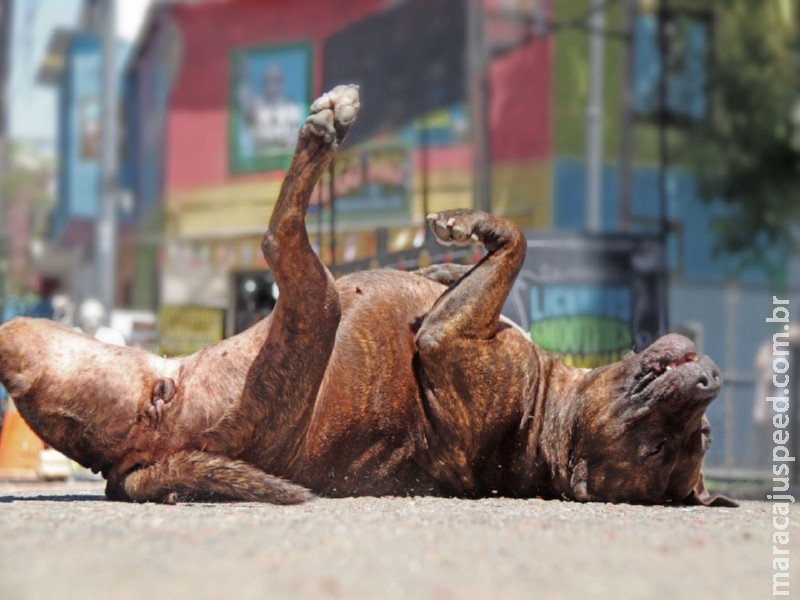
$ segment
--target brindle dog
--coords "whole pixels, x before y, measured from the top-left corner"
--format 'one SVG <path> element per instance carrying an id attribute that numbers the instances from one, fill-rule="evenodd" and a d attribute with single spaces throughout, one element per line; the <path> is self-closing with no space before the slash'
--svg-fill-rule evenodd
<path id="1" fill-rule="evenodd" d="M 516 496 L 616 502 L 734 505 L 730 500 L 706 493 L 700 467 L 709 443 L 709 427 L 703 413 L 720 388 L 720 373 L 709 357 L 698 357 L 690 341 L 672 334 L 615 364 L 592 370 L 569 368 L 500 319 L 501 309 L 527 252 L 525 236 L 507 220 L 474 210 L 452 210 L 428 216 L 434 235 L 443 243 L 482 244 L 488 253 L 475 268 L 435 267 L 416 274 L 384 270 L 357 273 L 335 281 L 311 249 L 304 223 L 311 191 L 354 121 L 360 104 L 356 86 L 339 86 L 313 103 L 263 240 L 262 250 L 281 293 L 273 314 L 243 333 L 181 359 L 162 358 L 137 349 L 110 346 L 46 320 L 18 318 L 0 327 L 0 380 L 14 398 L 22 416 L 46 443 L 107 478 L 106 496 L 116 500 L 167 502 L 208 498 L 297 503 L 317 494 L 329 496 L 379 495 Z"/>

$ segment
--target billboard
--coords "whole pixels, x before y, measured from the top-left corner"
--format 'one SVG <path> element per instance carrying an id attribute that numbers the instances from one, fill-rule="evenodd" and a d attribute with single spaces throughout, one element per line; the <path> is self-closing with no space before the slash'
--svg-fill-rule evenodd
<path id="1" fill-rule="evenodd" d="M 333 163 L 333 192 L 336 216 L 346 218 L 349 223 L 385 224 L 393 219 L 407 222 L 411 214 L 410 198 L 411 194 L 411 148 L 398 139 L 360 145 L 341 152 L 336 157 Z M 321 185 L 316 186 L 310 202 L 309 215 L 330 222 L 331 193 L 330 173 L 326 173 Z"/>
<path id="2" fill-rule="evenodd" d="M 160 353 L 166 356 L 181 356 L 193 353 L 223 339 L 224 329 L 224 311 L 213 308 L 197 306 L 160 306 L 158 313 Z"/>
<path id="3" fill-rule="evenodd" d="M 619 360 L 632 350 L 639 352 L 665 333 L 666 324 L 664 251 L 662 243 L 657 236 L 574 236 L 534 234 L 528 236 L 528 252 L 521 271 L 510 294 L 503 312 L 531 333 L 532 339 L 545 350 L 561 355 L 567 365 L 591 368 Z"/>
<path id="4" fill-rule="evenodd" d="M 295 44 L 241 49 L 234 52 L 231 59 L 229 139 L 229 164 L 231 172 L 238 173 L 283 169 L 287 167 L 295 146 L 298 132 L 307 115 L 307 108 L 311 102 L 312 86 L 312 63 L 311 48 L 309 44 Z"/>
<path id="5" fill-rule="evenodd" d="M 324 90 L 345 82 L 361 84 L 361 108 L 358 125 L 349 135 L 348 142 L 354 143 L 384 132 L 395 130 L 414 118 L 439 108 L 463 102 L 466 89 L 466 12 L 463 0 L 409 0 L 348 27 L 330 36 L 325 42 L 323 82 Z"/>

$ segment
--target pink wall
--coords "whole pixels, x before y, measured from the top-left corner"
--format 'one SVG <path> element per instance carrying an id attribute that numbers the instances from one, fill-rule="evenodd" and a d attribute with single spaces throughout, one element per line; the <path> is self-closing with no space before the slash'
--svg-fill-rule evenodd
<path id="1" fill-rule="evenodd" d="M 490 111 L 492 160 L 498 163 L 518 162 L 549 159 L 552 155 L 552 132 L 551 128 L 552 106 L 551 44 L 547 38 L 525 45 L 495 60 L 490 67 L 491 96 Z"/>
<path id="2" fill-rule="evenodd" d="M 321 50 L 323 40 L 333 32 L 368 15 L 384 4 L 384 0 L 239 0 L 231 2 L 175 6 L 170 10 L 182 33 L 183 63 L 174 84 L 167 123 L 167 163 L 165 185 L 167 193 L 190 188 L 219 185 L 236 180 L 261 178 L 265 175 L 231 175 L 228 166 L 228 118 L 231 51 L 250 46 L 305 42 L 311 43 L 314 55 L 314 93 L 321 92 Z"/>
<path id="3" fill-rule="evenodd" d="M 321 93 L 323 42 L 330 34 L 369 15 L 387 3 L 383 0 L 240 0 L 231 2 L 175 6 L 170 10 L 182 33 L 183 61 L 174 84 L 167 121 L 167 147 L 165 185 L 167 193 L 199 187 L 222 185 L 235 181 L 270 178 L 276 174 L 239 175 L 230 173 L 228 163 L 228 129 L 231 51 L 250 46 L 307 42 L 314 48 L 314 93 Z M 491 101 L 492 156 L 495 163 L 516 163 L 534 160 L 545 160 L 552 156 L 551 116 L 552 110 L 551 43 L 544 39 L 526 45 L 495 60 L 490 69 Z M 470 152 L 463 148 L 433 152 L 432 167 L 470 166 Z"/>

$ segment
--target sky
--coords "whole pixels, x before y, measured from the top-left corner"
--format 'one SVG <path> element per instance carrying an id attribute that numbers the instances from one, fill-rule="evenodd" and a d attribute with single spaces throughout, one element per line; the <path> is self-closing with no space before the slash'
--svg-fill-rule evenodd
<path id="1" fill-rule="evenodd" d="M 8 102 L 9 110 L 8 118 L 9 136 L 13 139 L 27 142 L 45 152 L 52 152 L 56 136 L 56 97 L 54 87 L 40 85 L 36 81 L 36 75 L 53 31 L 59 27 L 76 27 L 83 0 L 12 0 L 14 5 L 11 40 L 9 94 Z M 151 0 L 117 0 L 118 31 L 121 38 L 132 41 L 135 37 Z"/>

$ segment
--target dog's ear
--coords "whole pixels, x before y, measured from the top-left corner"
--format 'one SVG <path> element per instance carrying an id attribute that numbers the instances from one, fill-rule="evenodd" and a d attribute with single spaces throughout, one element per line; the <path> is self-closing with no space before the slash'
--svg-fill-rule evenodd
<path id="1" fill-rule="evenodd" d="M 700 473 L 697 481 L 691 493 L 680 504 L 692 506 L 721 507 L 739 507 L 739 504 L 733 500 L 723 495 L 716 494 L 712 495 L 706 490 L 702 473 Z"/>
<path id="2" fill-rule="evenodd" d="M 9 395 L 13 398 L 16 396 L 21 397 L 25 395 L 30 391 L 31 385 L 29 379 L 20 373 L 14 373 L 5 382 L 4 386 Z"/>

